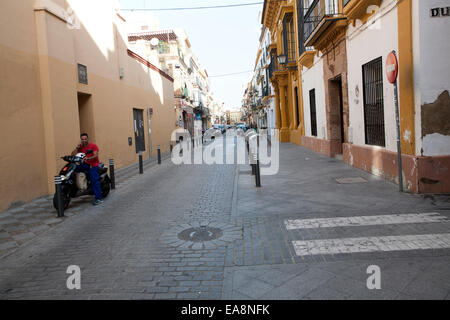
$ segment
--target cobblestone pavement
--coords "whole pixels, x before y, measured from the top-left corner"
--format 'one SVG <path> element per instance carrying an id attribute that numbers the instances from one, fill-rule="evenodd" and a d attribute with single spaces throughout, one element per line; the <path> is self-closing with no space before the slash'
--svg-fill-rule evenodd
<path id="1" fill-rule="evenodd" d="M 123 181 L 102 206 L 80 205 L 76 214 L 22 244 L 0 260 L 0 299 L 402 299 L 448 299 L 450 290 L 450 250 L 439 236 L 450 233 L 449 216 L 450 202 L 447 196 L 423 196 L 398 193 L 395 185 L 348 166 L 340 161 L 324 157 L 292 144 L 281 144 L 280 171 L 276 176 L 262 176 L 262 188 L 257 189 L 246 165 L 175 165 L 168 161 L 159 166 L 148 166 L 143 175 L 134 175 Z M 67 267 L 75 264 L 81 268 L 81 290 L 67 290 Z M 378 265 L 381 271 L 381 289 L 369 290 L 366 285 L 368 265 Z M 384 250 L 374 245 L 389 237 L 399 237 Z M 408 248 L 405 236 L 416 236 L 431 235 L 435 238 L 414 238 Z M 79 207 L 76 203 L 68 212 Z"/>
<path id="2" fill-rule="evenodd" d="M 280 171 L 276 176 L 262 176 L 262 189 L 254 188 L 255 182 L 247 167 L 241 164 L 236 197 L 237 209 L 233 211 L 233 218 L 243 226 L 243 239 L 228 247 L 224 283 L 224 299 L 450 299 L 450 195 L 427 195 L 399 194 L 397 186 L 382 179 L 351 167 L 338 160 L 328 158 L 292 144 L 281 144 L 280 149 Z M 367 268 L 372 265 L 379 266 L 381 274 L 381 289 L 368 290 L 367 285 Z"/>
<path id="3" fill-rule="evenodd" d="M 242 231 L 231 219 L 232 196 L 236 170 L 234 165 L 196 165 L 176 166 L 166 160 L 162 165 L 149 168 L 141 175 L 135 176 L 118 185 L 117 190 L 110 195 L 101 207 L 85 206 L 81 212 L 30 241 L 0 260 L 0 299 L 129 299 L 221 299 L 226 246 L 229 242 L 241 237 Z M 185 229 L 198 228 L 204 226 L 219 229 L 219 239 L 202 239 L 201 230 L 196 230 L 201 241 L 196 238 L 179 243 L 173 241 L 179 232 Z M 69 265 L 78 265 L 81 270 L 81 290 L 68 290 L 66 286 L 67 275 L 66 271 Z"/>
<path id="4" fill-rule="evenodd" d="M 45 196 L 23 205 L 19 205 L 9 210 L 0 213 L 0 258 L 14 251 L 20 246 L 62 222 L 68 218 L 78 214 L 87 208 L 92 205 L 92 196 L 85 196 L 78 198 L 72 199 L 71 204 L 64 214 L 65 218 L 58 218 L 55 210 L 53 207 L 53 196 Z M 116 184 L 119 189 L 125 184 L 130 183 L 136 179 L 138 174 L 138 165 L 136 164 L 117 170 L 116 175 Z M 151 159 L 144 161 L 144 170 L 156 165 L 157 159 L 154 157 Z M 170 154 L 162 154 L 162 161 L 170 159 Z"/>

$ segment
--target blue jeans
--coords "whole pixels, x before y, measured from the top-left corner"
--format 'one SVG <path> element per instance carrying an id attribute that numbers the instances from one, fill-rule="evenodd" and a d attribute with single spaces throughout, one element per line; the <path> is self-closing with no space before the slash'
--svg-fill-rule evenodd
<path id="1" fill-rule="evenodd" d="M 98 166 L 94 167 L 91 168 L 90 165 L 86 164 L 78 165 L 75 171 L 78 172 L 83 172 L 88 171 L 90 178 L 93 191 L 94 191 L 95 199 L 102 200 L 102 195 L 99 178 L 100 179 L 98 171 Z"/>

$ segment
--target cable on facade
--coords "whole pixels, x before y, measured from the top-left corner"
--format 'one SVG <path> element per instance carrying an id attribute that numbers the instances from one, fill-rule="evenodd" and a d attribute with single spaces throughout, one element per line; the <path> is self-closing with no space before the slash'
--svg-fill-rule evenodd
<path id="1" fill-rule="evenodd" d="M 250 70 L 246 71 L 238 72 L 226 74 L 217 75 L 209 76 L 209 78 L 225 77 L 228 76 L 234 75 L 247 73 L 252 72 L 254 72 L 254 70 Z"/>
<path id="2" fill-rule="evenodd" d="M 256 2 L 254 3 L 247 3 L 239 4 L 227 5 L 215 6 L 199 7 L 195 7 L 175 8 L 153 8 L 155 9 L 150 8 L 146 8 L 128 9 L 120 9 L 123 11 L 176 11 L 189 10 L 210 9 L 224 8 L 235 7 L 258 5 L 265 3 L 263 2 Z"/>

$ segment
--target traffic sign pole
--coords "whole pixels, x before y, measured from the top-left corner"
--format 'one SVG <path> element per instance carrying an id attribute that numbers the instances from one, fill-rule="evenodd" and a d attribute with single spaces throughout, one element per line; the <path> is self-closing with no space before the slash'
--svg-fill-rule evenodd
<path id="1" fill-rule="evenodd" d="M 394 92 L 395 108 L 396 118 L 397 140 L 398 166 L 399 186 L 399 191 L 403 193 L 403 185 L 402 162 L 401 141 L 400 118 L 399 112 L 398 89 L 397 81 L 398 73 L 398 62 L 395 51 L 393 51 L 388 55 L 386 63 L 387 77 L 390 83 L 394 84 Z"/>
<path id="2" fill-rule="evenodd" d="M 403 184 L 402 163 L 401 142 L 400 124 L 399 113 L 398 92 L 397 79 L 394 84 L 395 98 L 395 107 L 396 117 L 397 137 L 397 141 L 398 163 L 399 185 L 399 191 L 403 193 Z"/>

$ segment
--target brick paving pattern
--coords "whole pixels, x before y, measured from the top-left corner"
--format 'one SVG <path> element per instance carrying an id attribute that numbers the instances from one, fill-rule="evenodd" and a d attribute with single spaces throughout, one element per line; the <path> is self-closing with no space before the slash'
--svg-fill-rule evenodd
<path id="1" fill-rule="evenodd" d="M 423 196 L 397 193 L 395 185 L 350 167 L 338 160 L 326 158 L 295 145 L 281 144 L 280 171 L 276 176 L 262 176 L 262 188 L 256 189 L 248 165 L 173 165 L 169 160 L 160 165 L 147 165 L 143 175 L 132 174 L 132 169 L 118 181 L 118 187 L 101 207 L 93 207 L 88 200 L 73 204 L 68 212 L 71 216 L 56 224 L 54 211 L 48 216 L 46 208 L 29 218 L 26 209 L 6 212 L 17 220 L 13 226 L 11 217 L 4 215 L 9 231 L 0 231 L 0 239 L 10 239 L 15 236 L 15 249 L 0 259 L 0 299 L 434 299 L 450 299 L 450 250 L 445 248 L 374 252 L 326 253 L 298 255 L 294 245 L 296 241 L 311 242 L 341 239 L 394 237 L 448 234 L 450 201 L 448 196 Z M 368 265 L 379 265 L 382 273 L 382 290 L 368 290 L 366 286 Z M 77 264 L 81 270 L 81 290 L 67 290 L 67 268 Z M 390 223 L 372 222 L 380 216 L 413 215 L 435 213 L 430 219 L 402 221 L 394 220 Z M 28 219 L 39 219 L 48 222 L 49 227 L 26 240 L 31 229 L 19 227 Z M 310 224 L 308 228 L 287 228 L 287 221 L 334 221 L 325 226 Z M 336 179 L 363 178 L 367 183 L 338 183 Z M 347 225 L 336 218 L 357 221 L 356 225 Z M 356 217 L 372 216 L 367 220 Z M 45 222 L 33 227 L 44 226 Z"/>

